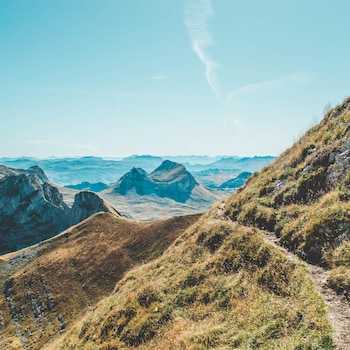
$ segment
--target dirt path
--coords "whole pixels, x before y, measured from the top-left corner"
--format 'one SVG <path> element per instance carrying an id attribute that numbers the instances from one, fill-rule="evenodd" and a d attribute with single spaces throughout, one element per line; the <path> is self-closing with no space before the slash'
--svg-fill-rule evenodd
<path id="1" fill-rule="evenodd" d="M 282 252 L 290 261 L 304 265 L 317 290 L 325 302 L 328 314 L 329 321 L 333 329 L 333 341 L 336 347 L 336 350 L 350 350 L 350 303 L 346 301 L 343 295 L 339 295 L 327 285 L 327 279 L 329 275 L 329 271 L 319 266 L 309 264 L 285 248 L 279 245 L 279 239 L 273 233 L 264 230 L 264 237 L 266 241 L 272 244 Z M 218 206 L 217 217 L 224 220 L 229 220 L 229 218 L 224 216 L 225 203 L 222 203 Z"/>
<path id="2" fill-rule="evenodd" d="M 272 233 L 264 231 L 266 240 L 274 245 L 282 252 L 283 252 L 288 259 L 294 262 L 303 264 L 306 268 L 317 290 L 324 300 L 326 304 L 329 320 L 334 332 L 333 339 L 337 350 L 350 350 L 350 303 L 346 301 L 343 295 L 339 295 L 327 285 L 327 279 L 329 275 L 329 271 L 319 266 L 309 264 L 278 244 L 279 239 Z"/>

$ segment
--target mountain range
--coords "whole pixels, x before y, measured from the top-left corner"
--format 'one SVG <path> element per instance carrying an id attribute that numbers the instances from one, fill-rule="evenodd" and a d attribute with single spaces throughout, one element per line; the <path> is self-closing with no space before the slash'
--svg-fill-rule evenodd
<path id="1" fill-rule="evenodd" d="M 328 111 L 321 122 L 310 130 L 272 163 L 250 176 L 243 186 L 200 216 L 184 216 L 150 222 L 136 222 L 108 213 L 98 213 L 42 243 L 0 257 L 0 282 L 4 288 L 0 299 L 0 349 L 138 349 L 142 350 L 153 349 L 305 349 L 344 350 L 350 348 L 350 203 L 350 97 L 340 105 Z M 155 195 L 147 192 L 150 188 L 164 195 L 162 184 L 164 168 L 187 178 L 184 168 L 168 163 L 149 173 L 136 167 L 110 189 L 112 195 L 146 199 Z M 162 199 L 185 205 L 190 199 L 183 203 L 164 196 Z M 134 179 L 140 179 L 142 186 L 136 187 Z M 191 195 L 198 185 L 194 184 Z M 165 178 L 172 179 L 169 173 Z"/>
<path id="2" fill-rule="evenodd" d="M 52 182 L 62 186 L 81 186 L 85 182 L 92 184 L 102 183 L 106 185 L 114 184 L 125 174 L 133 168 L 143 168 L 147 173 L 156 168 L 165 160 L 169 160 L 173 162 L 183 164 L 196 178 L 199 183 L 211 188 L 216 188 L 224 182 L 237 176 L 244 171 L 253 172 L 259 170 L 264 166 L 273 161 L 275 157 L 266 156 L 256 157 L 222 157 L 192 156 L 164 157 L 145 155 L 140 156 L 135 155 L 121 159 L 106 159 L 99 157 L 62 158 L 37 159 L 28 157 L 16 158 L 0 158 L 0 164 L 13 168 L 28 168 L 37 165 L 43 169 Z"/>

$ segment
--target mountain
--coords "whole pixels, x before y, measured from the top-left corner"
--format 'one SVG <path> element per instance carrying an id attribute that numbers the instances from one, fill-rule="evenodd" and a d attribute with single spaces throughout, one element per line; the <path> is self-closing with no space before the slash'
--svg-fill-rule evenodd
<path id="1" fill-rule="evenodd" d="M 53 236 L 70 226 L 75 224 L 95 213 L 99 211 L 105 211 L 112 212 L 118 215 L 111 207 L 95 194 L 91 192 L 81 192 L 76 194 L 73 206 L 70 208 L 64 201 L 63 196 L 59 189 L 49 181 L 43 170 L 37 166 L 32 167 L 26 170 L 8 168 L 4 166 L 0 166 L 0 253 L 12 251 L 38 242 Z"/>
<path id="2" fill-rule="evenodd" d="M 320 124 L 311 129 L 301 139 L 274 162 L 249 178 L 245 185 L 226 200 L 216 206 L 176 240 L 160 258 L 129 272 L 116 286 L 113 292 L 77 322 L 60 338 L 48 345 L 45 349 L 119 349 L 171 349 L 349 349 L 349 305 L 339 296 L 332 294 L 326 284 L 347 294 L 350 248 L 348 241 L 349 230 L 350 110 L 350 99 L 328 113 Z M 325 265 L 331 268 L 327 283 L 328 270 L 299 262 L 295 253 L 315 264 Z M 289 248 L 290 252 L 278 247 L 275 241 Z"/>
<path id="3" fill-rule="evenodd" d="M 124 216 L 138 220 L 147 221 L 168 217 L 174 215 L 181 215 L 201 213 L 207 210 L 216 202 L 226 196 L 224 192 L 210 190 L 199 184 L 192 175 L 183 165 L 165 159 L 159 167 L 149 174 L 144 170 L 140 168 L 134 168 L 123 176 L 116 184 L 101 192 L 101 196 L 113 205 L 118 207 L 118 209 Z"/>
<path id="4" fill-rule="evenodd" d="M 52 181 L 58 185 L 65 186 L 80 184 L 86 182 L 93 184 L 98 183 L 111 184 L 115 182 L 133 167 L 137 168 L 141 168 L 148 172 L 150 172 L 161 164 L 162 161 L 166 159 L 185 165 L 187 170 L 196 176 L 197 181 L 202 184 L 207 186 L 207 183 L 202 182 L 201 171 L 205 171 L 211 169 L 218 169 L 226 172 L 225 179 L 222 172 L 216 180 L 214 172 L 210 179 L 216 183 L 221 183 L 235 176 L 244 171 L 253 171 L 260 170 L 268 161 L 272 161 L 275 157 L 266 157 L 265 161 L 260 157 L 245 158 L 239 157 L 224 157 L 218 156 L 214 157 L 202 156 L 177 156 L 163 157 L 147 155 L 134 155 L 129 157 L 115 159 L 111 159 L 90 156 L 75 158 L 55 158 L 39 159 L 26 157 L 16 158 L 0 158 L 0 164 L 13 168 L 27 168 L 37 165 L 41 167 Z"/>
<path id="5" fill-rule="evenodd" d="M 254 172 L 259 170 L 270 163 L 276 159 L 272 156 L 255 156 L 253 157 L 245 157 L 241 158 L 235 157 L 229 157 L 223 158 L 211 164 L 211 168 L 228 169 L 240 169 L 244 171 Z"/>
<path id="6" fill-rule="evenodd" d="M 133 190 L 140 195 L 151 195 L 153 194 L 162 198 L 165 197 L 170 198 L 178 202 L 184 203 L 190 196 L 192 190 L 198 184 L 190 173 L 186 170 L 184 166 L 180 164 L 166 160 L 156 169 L 149 175 L 142 169 L 138 168 L 134 168 L 128 173 L 123 176 L 114 187 L 113 191 L 122 195 L 126 195 L 129 191 Z"/>
<path id="7" fill-rule="evenodd" d="M 225 182 L 220 185 L 219 188 L 224 189 L 236 189 L 244 185 L 244 184 L 247 180 L 252 174 L 253 173 L 247 172 L 243 172 L 236 177 Z"/>
<path id="8" fill-rule="evenodd" d="M 95 307 L 99 300 L 113 292 L 116 283 L 122 279 L 127 270 L 159 257 L 164 251 L 185 229 L 198 220 L 199 216 L 180 217 L 148 223 L 133 222 L 106 212 L 96 214 L 56 236 L 37 245 L 0 257 L 0 281 L 3 292 L 0 296 L 1 321 L 0 326 L 0 349 L 41 349 L 48 340 L 63 333 L 85 312 Z"/>
<path id="9" fill-rule="evenodd" d="M 101 182 L 95 183 L 84 182 L 74 185 L 69 185 L 65 186 L 66 188 L 80 190 L 88 190 L 94 192 L 100 192 L 108 188 L 108 185 L 105 184 Z"/>
<path id="10" fill-rule="evenodd" d="M 1 348 L 28 349 L 161 349 L 350 349 L 350 335 L 349 279 L 350 273 L 349 215 L 350 183 L 350 98 L 326 114 L 321 123 L 311 129 L 278 159 L 250 177 L 246 183 L 226 200 L 216 204 L 210 211 L 189 223 L 188 218 L 173 218 L 157 224 L 135 222 L 103 213 L 97 214 L 45 243 L 0 258 L 0 276 L 4 294 L 0 296 L 1 323 L 0 344 Z M 146 173 L 136 169 L 135 176 L 152 181 Z M 182 230 L 175 232 L 174 224 L 181 223 Z M 135 196 L 137 191 L 133 187 L 128 195 Z"/>

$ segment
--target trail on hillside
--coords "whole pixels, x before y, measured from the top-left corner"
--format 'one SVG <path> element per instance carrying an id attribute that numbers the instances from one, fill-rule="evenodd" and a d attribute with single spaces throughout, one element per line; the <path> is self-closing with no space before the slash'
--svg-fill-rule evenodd
<path id="1" fill-rule="evenodd" d="M 288 259 L 294 263 L 301 264 L 305 267 L 318 292 L 322 297 L 325 302 L 328 315 L 329 321 L 333 329 L 333 340 L 336 350 L 346 350 L 350 349 L 350 303 L 346 301 L 345 297 L 343 295 L 339 295 L 327 285 L 327 281 L 330 271 L 327 270 L 319 266 L 310 264 L 303 260 L 283 246 L 279 245 L 279 240 L 273 232 L 263 231 L 264 235 L 263 236 L 265 240 L 273 245 L 283 253 Z M 225 203 L 221 203 L 218 207 L 217 216 L 223 220 L 231 220 L 224 215 Z"/>
<path id="2" fill-rule="evenodd" d="M 279 249 L 290 261 L 304 265 L 317 290 L 324 300 L 326 305 L 327 310 L 330 323 L 333 329 L 333 340 L 337 350 L 346 350 L 350 349 L 350 303 L 346 301 L 345 297 L 343 295 L 339 295 L 327 285 L 327 281 L 330 271 L 316 265 L 309 264 L 279 244 L 279 239 L 273 233 L 264 230 L 264 239 L 269 242 Z"/>

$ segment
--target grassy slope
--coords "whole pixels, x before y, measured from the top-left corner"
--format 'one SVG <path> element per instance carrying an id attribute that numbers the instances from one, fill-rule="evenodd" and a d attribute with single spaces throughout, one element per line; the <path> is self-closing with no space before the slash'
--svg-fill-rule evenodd
<path id="1" fill-rule="evenodd" d="M 236 220 L 244 225 L 256 227 L 273 232 L 281 238 L 281 242 L 291 250 L 310 262 L 323 265 L 332 268 L 329 284 L 337 290 L 346 294 L 349 299 L 350 289 L 350 246 L 348 242 L 350 229 L 350 163 L 349 159 L 350 121 L 350 98 L 341 105 L 330 111 L 325 117 L 320 124 L 309 130 L 298 142 L 279 157 L 277 161 L 263 169 L 261 173 L 253 175 L 248 181 L 247 185 L 228 200 L 226 213 L 232 220 Z"/>
<path id="2" fill-rule="evenodd" d="M 333 267 L 329 283 L 337 289 L 348 291 L 349 281 L 350 244 L 346 242 L 350 226 L 349 210 L 350 186 L 349 163 L 345 153 L 349 150 L 349 100 L 328 113 L 321 123 L 310 130 L 291 148 L 281 155 L 277 161 L 251 177 L 246 186 L 235 194 L 226 203 L 225 215 L 233 221 L 225 221 L 216 217 L 216 208 L 188 230 L 160 259 L 132 271 L 118 283 L 114 292 L 52 345 L 51 348 L 74 349 L 113 349 L 137 347 L 141 349 L 224 349 L 232 348 L 249 349 L 331 349 L 331 330 L 327 322 L 323 304 L 302 267 L 296 266 L 285 258 L 282 254 L 263 240 L 261 230 L 268 230 L 276 233 L 287 247 L 308 260 Z"/>
<path id="3" fill-rule="evenodd" d="M 199 219 L 199 215 L 174 218 L 148 223 L 134 222 L 105 213 L 99 213 L 39 246 L 35 248 L 40 254 L 24 266 L 12 267 L 12 271 L 6 273 L 5 267 L 11 267 L 9 261 L 16 261 L 16 253 L 0 258 L 0 280 L 4 293 L 0 298 L 0 348 L 13 349 L 22 349 L 20 338 L 22 338 L 22 344 L 27 342 L 31 349 L 39 349 L 49 339 L 63 331 L 79 316 L 112 291 L 116 283 L 130 267 L 155 259 L 189 226 Z M 20 253 L 20 257 L 25 256 L 25 251 Z"/>
<path id="4" fill-rule="evenodd" d="M 113 293 L 99 304 L 63 336 L 47 347 L 47 349 L 130 349 L 136 347 L 140 349 L 275 349 L 331 349 L 330 328 L 327 322 L 323 304 L 303 268 L 290 262 L 275 248 L 264 241 L 258 229 L 243 226 L 216 218 L 217 209 L 213 209 L 189 229 L 157 260 L 132 270 L 117 284 Z"/>

